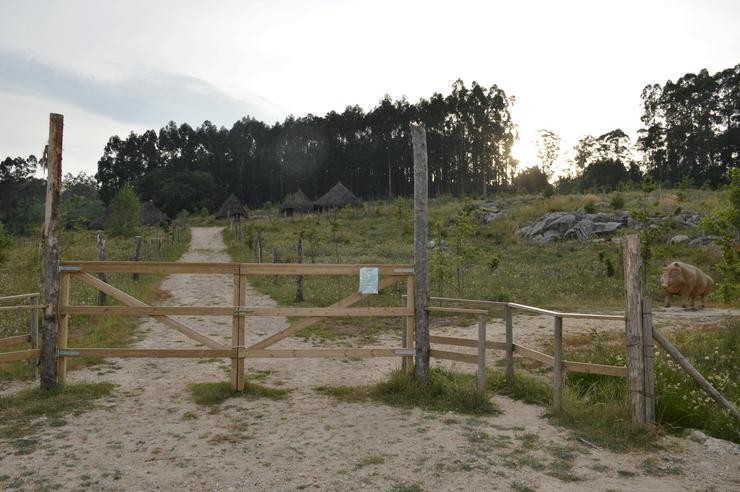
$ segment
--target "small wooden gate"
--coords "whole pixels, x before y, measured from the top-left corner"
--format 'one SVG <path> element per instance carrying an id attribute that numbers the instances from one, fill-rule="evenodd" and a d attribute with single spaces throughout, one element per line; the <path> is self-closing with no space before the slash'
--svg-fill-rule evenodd
<path id="1" fill-rule="evenodd" d="M 198 263 L 65 261 L 60 268 L 59 335 L 59 383 L 65 382 L 67 357 L 161 357 L 198 358 L 231 358 L 231 388 L 242 391 L 245 381 L 245 359 L 249 358 L 344 357 L 404 357 L 406 367 L 412 367 L 414 314 L 414 303 L 406 307 L 351 307 L 368 295 L 355 293 L 342 299 L 327 307 L 300 308 L 249 306 L 246 294 L 248 275 L 350 275 L 359 276 L 360 268 L 378 268 L 378 290 L 383 289 L 405 280 L 407 296 L 414 296 L 414 273 L 412 264 L 263 264 L 241 263 Z M 114 273 L 203 274 L 233 275 L 233 305 L 222 307 L 196 306 L 151 306 L 100 280 L 93 273 Z M 83 348 L 68 347 L 70 315 L 149 316 L 168 327 L 181 333 L 206 347 L 189 349 Z M 306 349 L 268 349 L 275 343 L 293 335 L 327 317 L 404 317 L 407 321 L 401 347 Z M 171 317 L 176 315 L 232 316 L 232 330 L 231 345 L 226 345 Z M 246 319 L 252 316 L 294 316 L 303 318 L 283 330 L 249 346 L 245 345 Z M 99 290 L 122 302 L 125 306 L 86 306 L 70 304 L 70 283 L 73 279 Z"/>

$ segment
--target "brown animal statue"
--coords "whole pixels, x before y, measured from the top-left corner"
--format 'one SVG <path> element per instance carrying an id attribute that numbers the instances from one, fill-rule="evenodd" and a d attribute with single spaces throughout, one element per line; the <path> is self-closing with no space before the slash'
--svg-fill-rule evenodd
<path id="1" fill-rule="evenodd" d="M 700 299 L 701 303 L 700 307 L 703 308 L 705 304 L 705 299 L 712 289 L 714 285 L 713 279 L 695 266 L 681 262 L 675 261 L 668 264 L 663 270 L 661 278 L 661 284 L 665 291 L 665 307 L 670 307 L 673 294 L 680 294 L 682 299 L 682 307 L 686 308 L 689 300 L 693 309 L 695 299 Z"/>

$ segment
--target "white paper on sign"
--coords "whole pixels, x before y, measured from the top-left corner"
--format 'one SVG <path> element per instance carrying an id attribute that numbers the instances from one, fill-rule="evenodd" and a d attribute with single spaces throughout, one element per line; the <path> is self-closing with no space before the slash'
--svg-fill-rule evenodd
<path id="1" fill-rule="evenodd" d="M 362 267 L 360 270 L 360 282 L 359 293 L 364 294 L 378 294 L 378 285 L 379 271 L 377 267 Z"/>

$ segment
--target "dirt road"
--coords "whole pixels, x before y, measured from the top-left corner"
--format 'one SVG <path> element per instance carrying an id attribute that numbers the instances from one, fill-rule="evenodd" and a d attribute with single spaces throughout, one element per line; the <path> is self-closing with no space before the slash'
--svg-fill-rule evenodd
<path id="1" fill-rule="evenodd" d="M 585 445 L 540 417 L 544 409 L 497 396 L 493 398 L 503 411 L 500 416 L 473 418 L 452 414 L 399 409 L 370 403 L 339 403 L 312 390 L 322 384 L 365 384 L 380 379 L 400 363 L 395 359 L 335 360 L 292 359 L 248 361 L 248 371 L 269 371 L 262 384 L 293 389 L 286 400 L 234 398 L 216 408 L 196 405 L 191 399 L 188 383 L 226 381 L 228 362 L 163 359 L 117 359 L 111 365 L 71 373 L 70 380 L 109 381 L 118 385 L 111 395 L 99 401 L 97 408 L 81 415 L 65 417 L 66 425 L 45 428 L 40 445 L 29 455 L 17 455 L 7 441 L 0 439 L 0 487 L 33 490 L 43 488 L 113 490 L 404 490 L 401 485 L 417 484 L 426 490 L 582 490 L 737 490 L 740 486 L 740 452 L 736 446 L 712 439 L 704 443 L 665 437 L 662 452 L 617 454 Z M 162 304 L 231 306 L 231 277 L 218 275 L 173 275 L 164 280 L 162 287 L 171 296 Z M 218 228 L 193 228 L 191 249 L 180 261 L 230 261 Z M 139 347 L 191 347 L 195 345 L 183 336 L 151 320 L 141 320 Z M 230 341 L 231 318 L 182 317 L 184 322 L 219 340 Z M 285 318 L 262 318 L 248 320 L 248 343 L 287 327 Z M 248 295 L 250 305 L 275 305 L 271 299 L 250 289 Z M 309 343 L 289 338 L 275 347 L 301 347 Z M 532 319 L 531 330 L 549 329 L 550 324 Z M 523 336 L 535 336 L 526 323 L 521 330 Z M 500 339 L 500 333 L 491 325 L 490 339 Z"/>

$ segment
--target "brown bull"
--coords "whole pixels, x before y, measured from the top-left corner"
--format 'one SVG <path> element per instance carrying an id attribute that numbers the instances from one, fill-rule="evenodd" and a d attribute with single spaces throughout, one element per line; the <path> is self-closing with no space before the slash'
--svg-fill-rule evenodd
<path id="1" fill-rule="evenodd" d="M 713 279 L 695 266 L 681 262 L 675 261 L 670 263 L 663 269 L 663 273 L 661 277 L 661 284 L 665 291 L 665 307 L 670 307 L 673 294 L 680 294 L 682 299 L 682 307 L 686 308 L 689 300 L 692 308 L 696 299 L 700 299 L 701 303 L 700 307 L 703 308 L 705 304 L 705 299 L 712 289 L 714 285 Z"/>

